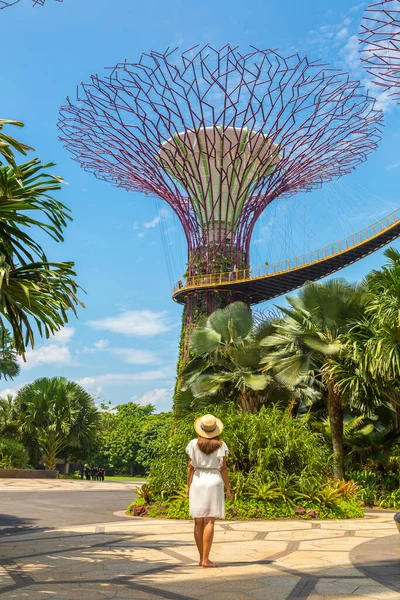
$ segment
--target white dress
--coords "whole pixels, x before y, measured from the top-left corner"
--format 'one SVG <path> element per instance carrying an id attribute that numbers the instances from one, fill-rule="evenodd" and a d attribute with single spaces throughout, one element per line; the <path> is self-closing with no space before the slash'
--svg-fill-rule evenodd
<path id="1" fill-rule="evenodd" d="M 228 455 L 228 448 L 223 441 L 219 449 L 209 455 L 202 452 L 199 448 L 197 438 L 190 441 L 186 449 L 187 453 L 191 459 L 191 463 L 195 470 L 189 494 L 189 501 L 190 515 L 194 518 L 212 517 L 224 519 L 225 517 L 224 483 L 221 474 L 221 468 L 223 464 L 223 457 Z"/>

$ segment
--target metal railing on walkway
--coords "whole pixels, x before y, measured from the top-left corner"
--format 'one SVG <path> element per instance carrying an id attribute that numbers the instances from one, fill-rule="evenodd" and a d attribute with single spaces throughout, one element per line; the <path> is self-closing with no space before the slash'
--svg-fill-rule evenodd
<path id="1" fill-rule="evenodd" d="M 237 270 L 229 272 L 206 274 L 190 276 L 185 280 L 177 283 L 174 288 L 174 293 L 184 289 L 233 284 L 250 280 L 269 277 L 303 268 L 312 264 L 316 264 L 346 252 L 353 248 L 359 247 L 374 238 L 378 238 L 383 232 L 395 226 L 400 221 L 400 207 L 390 214 L 364 229 L 332 244 L 327 245 L 317 250 L 288 259 L 269 264 L 267 263 L 263 266 Z"/>

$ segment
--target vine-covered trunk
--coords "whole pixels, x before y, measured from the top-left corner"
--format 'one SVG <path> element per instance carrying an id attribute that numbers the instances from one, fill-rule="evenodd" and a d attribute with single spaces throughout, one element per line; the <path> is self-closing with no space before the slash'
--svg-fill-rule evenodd
<path id="1" fill-rule="evenodd" d="M 249 413 L 253 414 L 259 411 L 261 404 L 259 393 L 253 390 L 249 389 L 245 389 L 239 393 L 237 401 L 239 408 L 245 413 Z"/>
<path id="2" fill-rule="evenodd" d="M 221 274 L 222 280 L 226 282 L 235 279 L 240 272 L 243 278 L 243 271 L 249 267 L 244 248 L 237 247 L 224 237 L 217 239 L 207 240 L 204 244 L 192 249 L 189 256 L 187 273 L 185 274 L 198 289 L 193 289 L 188 292 L 185 299 L 185 306 L 182 318 L 182 326 L 179 349 L 179 355 L 177 367 L 177 378 L 174 393 L 174 411 L 177 415 L 177 401 L 182 383 L 180 375 L 190 359 L 190 340 L 193 330 L 215 310 L 224 308 L 228 305 L 238 300 L 250 303 L 250 299 L 240 292 L 233 290 L 228 286 L 217 286 L 212 289 L 206 287 L 202 289 L 202 283 L 206 284 L 210 275 Z"/>
<path id="3" fill-rule="evenodd" d="M 338 479 L 344 479 L 345 475 L 344 462 L 343 439 L 343 406 L 340 396 L 336 393 L 332 384 L 328 384 L 328 411 L 333 449 L 334 469 L 334 476 Z"/>

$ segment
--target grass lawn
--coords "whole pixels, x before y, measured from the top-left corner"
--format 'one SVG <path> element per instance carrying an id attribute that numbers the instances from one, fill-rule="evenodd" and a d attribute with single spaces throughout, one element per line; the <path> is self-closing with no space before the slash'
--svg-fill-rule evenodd
<path id="1" fill-rule="evenodd" d="M 146 480 L 146 476 L 121 476 L 115 475 L 117 476 L 106 476 L 106 480 L 119 481 L 142 481 L 142 482 Z"/>

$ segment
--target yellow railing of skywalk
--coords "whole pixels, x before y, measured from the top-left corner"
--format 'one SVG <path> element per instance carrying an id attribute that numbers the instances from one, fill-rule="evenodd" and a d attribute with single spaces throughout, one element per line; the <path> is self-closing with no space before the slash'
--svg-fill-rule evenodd
<path id="1" fill-rule="evenodd" d="M 381 235 L 386 230 L 390 229 L 398 223 L 400 219 L 400 207 L 390 214 L 366 228 L 348 237 L 314 251 L 292 258 L 258 267 L 237 270 L 229 272 L 206 274 L 190 276 L 184 281 L 179 281 L 174 288 L 174 294 L 182 289 L 193 288 L 215 285 L 227 285 L 251 279 L 270 277 L 290 271 L 303 268 L 307 266 L 321 262 L 333 257 L 344 253 L 351 249 L 362 245 L 366 242 Z"/>

